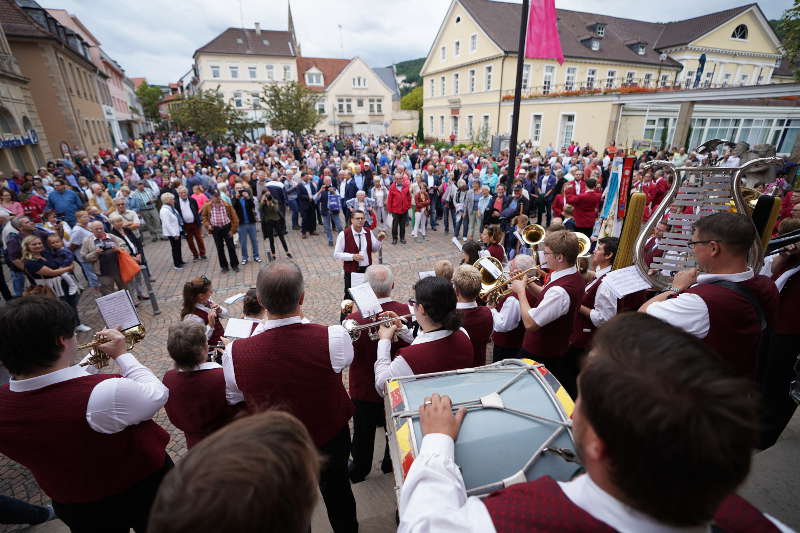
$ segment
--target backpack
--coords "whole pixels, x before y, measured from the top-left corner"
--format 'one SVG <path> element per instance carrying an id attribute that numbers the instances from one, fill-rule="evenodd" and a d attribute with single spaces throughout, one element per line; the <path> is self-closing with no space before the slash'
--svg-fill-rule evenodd
<path id="1" fill-rule="evenodd" d="M 341 200 L 338 194 L 329 192 L 327 198 L 327 207 L 329 212 L 334 213 L 338 213 L 341 208 Z"/>

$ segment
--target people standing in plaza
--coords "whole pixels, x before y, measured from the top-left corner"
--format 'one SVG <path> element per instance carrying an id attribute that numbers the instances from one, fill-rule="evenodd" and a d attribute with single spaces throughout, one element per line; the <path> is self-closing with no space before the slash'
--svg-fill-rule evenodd
<path id="1" fill-rule="evenodd" d="M 135 190 L 131 191 L 128 201 L 128 206 L 135 211 L 145 222 L 145 228 L 150 234 L 152 242 L 158 241 L 162 231 L 159 217 L 156 211 L 156 199 L 151 190 L 147 188 L 144 181 L 140 181 L 136 183 Z"/>
<path id="2" fill-rule="evenodd" d="M 378 227 L 385 230 L 388 229 L 387 222 L 387 211 L 386 206 L 388 198 L 388 190 L 384 185 L 382 179 L 379 177 L 373 177 L 373 187 L 370 189 L 369 196 L 373 201 Z"/>
<path id="3" fill-rule="evenodd" d="M 323 224 L 329 247 L 333 247 L 334 243 L 332 230 L 334 229 L 338 232 L 342 231 L 342 226 L 340 216 L 343 201 L 339 195 L 336 187 L 332 183 L 330 176 L 325 176 L 322 181 L 322 185 L 315 194 L 315 201 L 319 206 L 321 213 Z"/>
<path id="4" fill-rule="evenodd" d="M 483 213 L 487 206 L 490 199 L 488 187 L 483 191 L 479 180 L 472 180 L 472 188 L 469 192 L 471 199 L 471 207 L 468 212 L 468 238 L 472 240 L 477 241 L 482 230 L 482 219 Z"/>
<path id="5" fill-rule="evenodd" d="M 317 235 L 316 228 L 316 215 L 314 197 L 317 191 L 316 185 L 311 180 L 310 174 L 306 171 L 302 171 L 297 189 L 297 202 L 301 218 L 301 228 L 302 238 L 305 239 L 310 235 Z"/>
<path id="6" fill-rule="evenodd" d="M 119 250 L 124 247 L 124 242 L 118 237 L 106 233 L 103 224 L 98 221 L 93 221 L 87 224 L 93 235 L 85 238 L 80 250 L 80 255 L 86 263 L 92 264 L 99 281 L 101 294 L 105 295 L 118 290 L 127 289 L 127 284 L 121 279 L 118 257 Z"/>
<path id="7" fill-rule="evenodd" d="M 373 262 L 373 252 L 379 250 L 386 235 L 384 231 L 379 231 L 377 236 L 364 228 L 365 220 L 365 214 L 360 211 L 352 211 L 351 216 L 351 225 L 338 234 L 333 257 L 337 260 L 343 262 L 344 278 L 344 298 L 349 300 L 350 296 L 348 290 L 351 286 L 351 278 L 353 273 L 364 273 Z"/>
<path id="8" fill-rule="evenodd" d="M 260 202 L 262 232 L 269 241 L 270 251 L 268 257 L 269 261 L 273 261 L 276 256 L 276 252 L 274 238 L 278 237 L 288 258 L 292 258 L 292 254 L 288 251 L 288 247 L 284 235 L 284 225 L 282 221 L 281 209 L 280 205 L 273 197 L 269 187 L 262 194 Z"/>
<path id="9" fill-rule="evenodd" d="M 75 212 L 83 208 L 83 203 L 78 195 L 72 190 L 67 188 L 66 183 L 63 179 L 58 179 L 53 182 L 54 190 L 49 193 L 45 210 L 54 210 L 58 216 L 72 226 L 76 224 Z"/>
<path id="10" fill-rule="evenodd" d="M 211 233 L 217 250 L 220 267 L 223 272 L 229 272 L 229 265 L 235 272 L 239 272 L 239 263 L 232 235 L 238 230 L 239 220 L 231 205 L 221 199 L 219 193 L 215 193 L 201 211 L 201 215 L 204 227 Z M 225 252 L 226 246 L 230 262 L 226 259 Z"/>
<path id="11" fill-rule="evenodd" d="M 178 198 L 176 207 L 179 211 L 183 220 L 183 230 L 186 236 L 188 246 L 193 256 L 194 261 L 207 260 L 203 234 L 203 228 L 200 215 L 200 208 L 195 199 L 188 194 L 188 188 L 181 186 L 177 188 Z"/>
<path id="12" fill-rule="evenodd" d="M 140 239 L 135 235 L 133 231 L 125 226 L 125 222 L 121 215 L 114 213 L 108 218 L 111 226 L 110 234 L 120 238 L 124 244 L 124 248 L 138 264 L 144 265 L 143 247 Z M 150 297 L 145 293 L 146 287 L 144 279 L 146 272 L 142 270 L 137 273 L 129 283 L 132 294 L 136 294 L 139 300 L 146 300 Z"/>
<path id="13" fill-rule="evenodd" d="M 257 234 L 256 217 L 256 206 L 250 189 L 241 184 L 235 185 L 234 209 L 239 220 L 238 233 L 242 256 L 241 265 L 247 264 L 249 258 L 248 253 L 248 239 L 252 247 L 254 262 L 261 263 Z"/>
<path id="14" fill-rule="evenodd" d="M 354 532 L 358 530 L 355 501 L 348 476 L 348 460 L 351 446 L 348 422 L 353 413 L 353 406 L 342 383 L 340 372 L 352 363 L 353 355 L 352 341 L 343 326 L 325 326 L 303 322 L 302 309 L 305 293 L 302 273 L 297 265 L 287 262 L 273 262 L 259 272 L 257 283 L 258 297 L 267 310 L 267 318 L 264 322 L 265 331 L 253 337 L 235 340 L 226 347 L 223 362 L 228 402 L 232 404 L 244 401 L 248 408 L 280 406 L 303 422 L 320 453 L 327 458 L 320 471 L 319 485 L 333 531 L 337 533 Z"/>
<path id="15" fill-rule="evenodd" d="M 401 244 L 405 244 L 405 230 L 408 216 L 408 212 L 411 207 L 410 183 L 404 176 L 402 172 L 396 172 L 394 181 L 389 189 L 387 204 L 387 209 L 392 217 L 392 244 L 396 245 L 398 241 L 398 233 Z"/>
<path id="16" fill-rule="evenodd" d="M 168 239 L 170 243 L 173 262 L 173 265 L 176 270 L 182 270 L 185 263 L 183 262 L 181 248 L 181 238 L 183 222 L 179 212 L 175 208 L 174 203 L 175 199 L 172 193 L 165 193 L 161 195 L 161 201 L 162 205 L 159 213 L 163 236 Z"/>
<path id="17" fill-rule="evenodd" d="M 423 240 L 426 238 L 426 225 L 430 208 L 430 197 L 426 189 L 426 186 L 423 184 L 415 195 L 414 202 L 415 217 L 413 230 L 411 236 L 416 239 Z"/>
<path id="18" fill-rule="evenodd" d="M 0 308 L 0 329 L 5 332 L 0 348 L 0 360 L 13 376 L 9 386 L 0 389 L 0 452 L 31 470 L 44 492 L 51 498 L 58 517 L 73 531 L 145 531 L 151 506 L 161 481 L 173 464 L 166 450 L 170 435 L 151 419 L 167 401 L 168 391 L 153 373 L 125 351 L 125 338 L 118 330 L 105 329 L 100 332 L 107 341 L 98 347 L 118 365 L 120 374 L 100 374 L 94 366 L 81 367 L 72 363 L 76 360 L 75 317 L 73 309 L 64 302 L 46 297 L 32 296 L 15 300 Z"/>
<path id="19" fill-rule="evenodd" d="M 22 246 L 22 242 L 27 236 L 36 235 L 45 243 L 48 235 L 47 231 L 36 227 L 29 217 L 23 216 L 19 216 L 14 218 L 8 223 L 14 231 L 7 235 L 5 243 L 5 254 L 6 262 L 10 268 L 11 272 L 13 293 L 15 297 L 21 296 L 25 288 L 26 277 L 25 272 Z"/>

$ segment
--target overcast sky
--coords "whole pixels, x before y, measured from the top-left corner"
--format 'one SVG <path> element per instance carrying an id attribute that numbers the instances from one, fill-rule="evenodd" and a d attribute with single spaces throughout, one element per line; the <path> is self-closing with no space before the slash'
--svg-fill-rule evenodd
<path id="1" fill-rule="evenodd" d="M 266 29 L 287 30 L 287 0 L 192 0 L 181 2 L 165 2 L 161 0 L 140 0 L 119 2 L 108 0 L 39 0 L 44 7 L 64 8 L 76 15 L 101 42 L 104 50 L 124 68 L 129 77 L 145 77 L 152 83 L 166 83 L 175 81 L 191 68 L 193 52 L 229 27 L 251 27 L 256 20 Z M 349 58 L 359 55 L 374 67 L 426 56 L 451 0 L 292 0 L 292 12 L 298 39 L 304 56 Z M 668 9 L 661 9 L 662 16 L 654 12 L 657 5 L 637 0 L 555 0 L 558 8 L 586 11 L 596 10 L 603 14 L 661 22 L 692 17 L 745 4 L 750 0 L 670 0 Z M 763 0 L 758 2 L 768 18 L 779 18 L 784 10 L 791 7 L 791 0 Z"/>

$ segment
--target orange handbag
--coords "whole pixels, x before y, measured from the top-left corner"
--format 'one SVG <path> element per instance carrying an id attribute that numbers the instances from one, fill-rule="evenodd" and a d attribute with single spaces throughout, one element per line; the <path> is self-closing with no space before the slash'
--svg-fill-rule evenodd
<path id="1" fill-rule="evenodd" d="M 131 255 L 127 251 L 119 249 L 118 254 L 118 264 L 122 281 L 127 284 L 141 271 L 141 267 Z"/>

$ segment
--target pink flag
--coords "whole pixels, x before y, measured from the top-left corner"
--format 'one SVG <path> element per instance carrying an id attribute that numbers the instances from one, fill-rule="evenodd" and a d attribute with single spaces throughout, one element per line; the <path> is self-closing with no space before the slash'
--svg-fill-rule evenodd
<path id="1" fill-rule="evenodd" d="M 547 59 L 554 58 L 562 65 L 564 58 L 559 36 L 555 0 L 531 0 L 528 19 L 525 53 L 525 58 L 543 58 Z"/>

